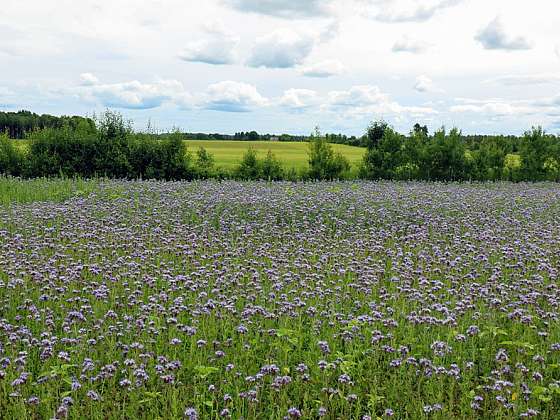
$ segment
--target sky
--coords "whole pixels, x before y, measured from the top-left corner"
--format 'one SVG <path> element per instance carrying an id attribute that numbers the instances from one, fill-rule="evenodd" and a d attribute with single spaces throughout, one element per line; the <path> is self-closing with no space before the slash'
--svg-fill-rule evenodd
<path id="1" fill-rule="evenodd" d="M 177 127 L 184 131 L 229 133 L 254 130 L 263 133 L 309 134 L 317 125 L 322 131 L 361 135 L 370 121 L 383 119 L 405 134 L 417 122 L 433 130 L 439 127 L 459 127 L 465 133 L 494 134 L 518 134 L 539 124 L 549 132 L 560 134 L 560 5 L 557 0 L 115 0 L 3 0 L 0 15 L 0 111 L 26 110 L 57 115 L 94 115 L 108 108 L 119 111 L 139 129 L 149 126 L 161 131 Z"/>

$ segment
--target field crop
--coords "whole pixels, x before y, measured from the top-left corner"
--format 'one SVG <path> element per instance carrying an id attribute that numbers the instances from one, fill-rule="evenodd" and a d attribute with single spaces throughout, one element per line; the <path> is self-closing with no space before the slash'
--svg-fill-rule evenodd
<path id="1" fill-rule="evenodd" d="M 0 207 L 0 417 L 9 419 L 42 418 L 134 419 L 139 418 L 352 419 L 399 418 L 466 419 L 557 418 L 560 408 L 560 328 L 559 324 L 560 190 L 557 184 L 502 184 L 348 183 L 126 182 L 102 182 L 86 196 L 75 196 L 62 203 L 38 202 Z"/>

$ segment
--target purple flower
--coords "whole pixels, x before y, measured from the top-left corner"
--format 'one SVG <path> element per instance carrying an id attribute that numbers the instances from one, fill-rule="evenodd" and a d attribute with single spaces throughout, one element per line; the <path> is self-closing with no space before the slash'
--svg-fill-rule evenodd
<path id="1" fill-rule="evenodd" d="M 186 409 L 183 416 L 189 420 L 198 420 L 198 414 L 195 408 L 190 407 Z"/>

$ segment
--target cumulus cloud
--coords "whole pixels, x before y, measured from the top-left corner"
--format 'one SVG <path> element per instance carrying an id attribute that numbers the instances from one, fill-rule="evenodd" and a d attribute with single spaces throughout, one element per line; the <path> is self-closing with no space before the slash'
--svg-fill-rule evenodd
<path id="1" fill-rule="evenodd" d="M 407 52 L 411 53 L 416 54 L 422 53 L 427 51 L 430 45 L 428 43 L 410 38 L 409 37 L 405 37 L 395 42 L 392 48 L 392 52 Z"/>
<path id="2" fill-rule="evenodd" d="M 311 90 L 307 89 L 288 89 L 280 99 L 279 102 L 280 105 L 291 109 L 298 110 L 305 109 L 317 104 L 318 100 L 318 96 L 316 91 Z"/>
<path id="3" fill-rule="evenodd" d="M 172 104 L 182 108 L 194 108 L 232 112 L 247 112 L 256 107 L 268 105 L 268 100 L 259 94 L 255 86 L 241 82 L 229 81 L 223 81 L 209 85 L 204 92 L 193 94 L 186 91 L 182 83 L 176 80 L 159 80 L 152 83 L 143 83 L 135 80 L 119 83 L 101 83 L 97 77 L 90 73 L 85 73 L 80 76 L 81 85 L 61 94 L 73 93 L 82 99 L 109 107 L 131 109 L 146 109 L 155 108 L 167 104 Z"/>
<path id="4" fill-rule="evenodd" d="M 255 44 L 248 59 L 247 64 L 252 67 L 283 68 L 290 68 L 302 63 L 311 52 L 316 42 L 316 38 L 309 34 L 301 34 L 293 31 L 283 30 L 278 30 L 258 39 Z"/>
<path id="5" fill-rule="evenodd" d="M 333 91 L 328 94 L 327 108 L 336 112 L 342 112 L 348 116 L 356 116 L 360 117 L 365 115 L 384 114 L 408 114 L 414 116 L 437 113 L 434 109 L 429 107 L 404 106 L 395 101 L 391 100 L 388 94 L 382 92 L 378 86 L 367 85 L 352 86 L 349 90 L 343 91 Z"/>
<path id="6" fill-rule="evenodd" d="M 205 26 L 205 38 L 189 42 L 185 47 L 183 51 L 179 54 L 179 58 L 185 61 L 194 62 L 199 62 L 216 65 L 231 64 L 236 61 L 236 52 L 239 42 L 239 38 L 227 31 L 221 23 L 213 23 Z"/>
<path id="7" fill-rule="evenodd" d="M 508 86 L 519 86 L 532 85 L 547 84 L 556 83 L 560 82 L 560 74 L 534 74 L 530 75 L 507 75 L 495 78 L 488 81 L 494 83 L 499 83 Z"/>
<path id="8" fill-rule="evenodd" d="M 481 43 L 484 48 L 490 50 L 504 50 L 508 51 L 521 50 L 527 50 L 532 48 L 532 42 L 522 36 L 512 36 L 507 34 L 499 17 L 497 17 L 485 27 L 480 30 L 475 37 L 475 40 Z"/>
<path id="9" fill-rule="evenodd" d="M 560 44 L 557 44 L 555 47 L 555 52 L 556 56 L 560 59 Z"/>
<path id="10" fill-rule="evenodd" d="M 131 109 L 149 109 L 158 107 L 168 101 L 172 101 L 176 98 L 186 94 L 182 83 L 176 80 L 161 80 L 151 83 L 143 83 L 136 80 L 126 82 L 106 84 L 100 83 L 96 76 L 90 73 L 85 73 L 80 76 L 82 84 L 77 90 L 78 95 L 84 99 L 93 102 L 98 102 L 105 106 L 109 107 Z"/>
<path id="11" fill-rule="evenodd" d="M 387 94 L 381 92 L 379 86 L 365 85 L 352 86 L 349 90 L 343 91 L 331 91 L 329 94 L 329 102 L 331 106 L 340 107 L 356 107 L 382 103 L 387 102 L 389 98 Z"/>
<path id="12" fill-rule="evenodd" d="M 309 77 L 324 78 L 342 74 L 345 70 L 344 65 L 340 61 L 336 60 L 325 60 L 302 67 L 299 71 L 301 75 Z"/>
<path id="13" fill-rule="evenodd" d="M 370 7 L 366 13 L 378 21 L 388 23 L 421 22 L 429 20 L 440 11 L 457 5 L 463 2 L 463 0 L 365 0 Z"/>
<path id="14" fill-rule="evenodd" d="M 206 109 L 229 112 L 247 112 L 254 108 L 267 105 L 268 100 L 259 93 L 255 86 L 246 83 L 231 81 L 224 81 L 208 86 L 206 91 L 197 101 L 198 106 Z"/>
<path id="15" fill-rule="evenodd" d="M 433 82 L 430 78 L 424 75 L 421 75 L 416 78 L 415 86 L 414 84 L 414 89 L 418 92 L 422 93 L 427 92 L 434 91 L 434 87 Z"/>
<path id="16" fill-rule="evenodd" d="M 240 11 L 249 12 L 284 18 L 301 18 L 319 16 L 327 14 L 330 0 L 224 0 L 225 3 Z"/>

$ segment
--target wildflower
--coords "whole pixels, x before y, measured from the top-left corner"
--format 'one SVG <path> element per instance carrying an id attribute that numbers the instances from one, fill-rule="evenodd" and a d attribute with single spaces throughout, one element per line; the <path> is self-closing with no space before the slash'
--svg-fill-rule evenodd
<path id="1" fill-rule="evenodd" d="M 186 409 L 183 416 L 189 420 L 198 420 L 198 414 L 195 408 L 190 407 Z"/>

